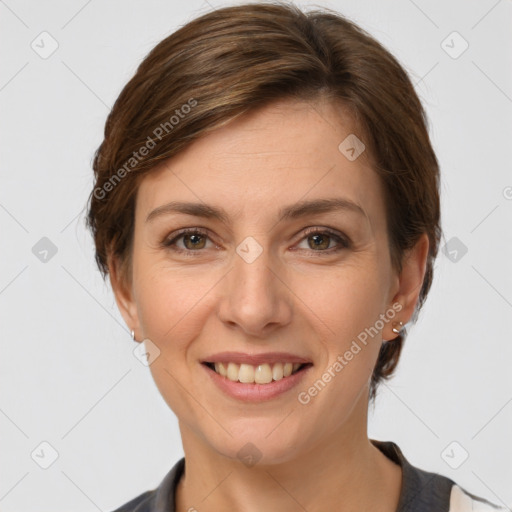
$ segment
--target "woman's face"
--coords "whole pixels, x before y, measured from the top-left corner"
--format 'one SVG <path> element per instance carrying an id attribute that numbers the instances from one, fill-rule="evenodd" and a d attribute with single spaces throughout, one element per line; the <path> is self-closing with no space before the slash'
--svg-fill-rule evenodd
<path id="1" fill-rule="evenodd" d="M 233 458 L 249 454 L 269 463 L 291 460 L 329 440 L 365 435 L 369 380 L 383 339 L 393 339 L 392 321 L 407 321 L 412 314 L 423 275 L 424 257 L 407 283 L 407 296 L 401 296 L 401 279 L 392 271 L 388 247 L 383 190 L 363 151 L 359 158 L 350 138 L 338 148 L 352 132 L 348 116 L 330 102 L 310 104 L 286 101 L 256 111 L 208 134 L 143 179 L 138 190 L 133 251 L 133 285 L 125 296 L 115 288 L 119 306 L 130 328 L 134 328 L 138 340 L 149 338 L 148 352 L 161 351 L 149 367 L 160 392 L 179 420 L 184 444 L 194 443 Z M 246 355 L 263 355 L 254 366 L 244 366 L 240 380 L 251 380 L 254 369 L 259 379 L 267 380 L 274 370 L 277 380 L 269 384 L 229 383 L 204 364 L 215 360 L 218 354 L 227 369 L 228 362 L 250 362 Z M 281 370 L 276 362 L 308 361 L 308 366 L 292 376 L 279 378 Z M 339 201 L 338 207 L 318 208 L 317 201 Z M 230 375 L 236 378 L 238 366 L 231 364 Z M 200 231 L 195 234 L 178 233 L 185 228 Z M 183 211 L 171 207 L 178 201 Z M 223 352 L 235 352 L 239 355 L 223 356 Z M 222 220 L 211 214 L 222 211 Z"/>

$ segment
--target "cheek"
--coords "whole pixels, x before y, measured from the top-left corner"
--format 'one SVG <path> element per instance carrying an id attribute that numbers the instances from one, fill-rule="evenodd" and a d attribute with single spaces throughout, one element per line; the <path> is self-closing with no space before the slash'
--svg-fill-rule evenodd
<path id="1" fill-rule="evenodd" d="M 304 307 L 304 313 L 311 319 L 316 337 L 321 331 L 323 343 L 320 349 L 325 355 L 318 370 L 301 389 L 301 404 L 308 402 L 309 413 L 315 411 L 319 414 L 327 410 L 332 411 L 326 418 L 322 428 L 327 432 L 337 428 L 346 420 L 368 383 L 375 365 L 382 341 L 380 330 L 375 328 L 376 323 L 383 310 L 383 287 L 376 261 L 369 257 L 365 264 L 346 266 L 336 272 L 332 272 L 324 279 L 302 279 L 302 282 L 311 286 L 308 298 L 304 301 L 312 311 L 307 313 L 308 309 Z M 308 290 L 304 286 L 299 293 L 306 294 Z"/>
<path id="2" fill-rule="evenodd" d="M 317 274 L 315 278 L 302 277 L 296 284 L 297 295 L 304 298 L 304 302 L 311 311 L 304 307 L 304 311 L 314 323 L 314 330 L 317 336 L 321 333 L 323 344 L 321 348 L 326 357 L 322 358 L 322 371 L 326 372 L 325 379 L 329 381 L 332 394 L 327 391 L 322 400 L 348 401 L 346 405 L 350 402 L 366 383 L 370 377 L 380 349 L 382 337 L 381 332 L 375 326 L 382 309 L 384 291 L 377 263 L 369 254 L 367 258 L 361 258 L 360 262 L 344 266 L 334 272 L 325 273 L 325 279 Z"/>
<path id="3" fill-rule="evenodd" d="M 137 307 L 142 328 L 145 336 L 155 342 L 161 351 L 164 360 L 175 361 L 180 357 L 182 367 L 184 357 L 190 354 L 186 351 L 192 341 L 199 337 L 211 312 L 212 306 L 211 302 L 216 292 L 215 287 L 221 276 L 216 272 L 198 266 L 194 269 L 180 269 L 175 267 L 171 268 L 169 264 L 164 262 L 147 261 L 145 266 L 142 258 L 136 274 L 137 278 Z"/>
<path id="4" fill-rule="evenodd" d="M 349 340 L 367 327 L 374 324 L 382 310 L 383 299 L 385 292 L 377 264 L 372 256 L 368 253 L 368 257 L 361 257 L 359 261 L 354 261 L 322 273 L 317 272 L 296 276 L 292 288 L 296 294 L 310 310 L 310 318 L 317 318 L 316 323 L 323 326 L 323 331 L 326 336 L 338 340 L 341 349 L 343 341 Z"/>
<path id="5" fill-rule="evenodd" d="M 145 336 L 154 342 L 160 350 L 160 354 L 149 367 L 154 381 L 162 396 L 170 408 L 186 423 L 197 421 L 195 408 L 184 388 L 189 388 L 194 396 L 193 385 L 190 378 L 199 362 L 198 355 L 194 350 L 195 346 L 194 341 L 200 338 L 208 319 L 211 315 L 211 301 L 215 290 L 214 285 L 219 280 L 206 273 L 200 274 L 180 271 L 153 264 L 150 272 L 140 273 L 137 301 L 140 321 Z"/>

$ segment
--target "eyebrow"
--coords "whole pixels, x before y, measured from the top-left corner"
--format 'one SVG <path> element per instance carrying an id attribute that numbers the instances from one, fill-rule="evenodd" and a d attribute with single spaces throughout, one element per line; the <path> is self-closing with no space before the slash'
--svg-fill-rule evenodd
<path id="1" fill-rule="evenodd" d="M 327 199 L 305 200 L 292 205 L 284 207 L 279 212 L 278 221 L 301 218 L 309 215 L 339 211 L 351 211 L 366 216 L 365 212 L 357 203 L 345 198 L 331 198 Z M 151 221 L 158 217 L 169 214 L 176 213 L 184 214 L 193 216 L 219 220 L 227 224 L 229 220 L 227 212 L 222 208 L 216 207 L 202 203 L 173 201 L 158 207 L 149 213 L 146 219 L 146 223 Z"/>

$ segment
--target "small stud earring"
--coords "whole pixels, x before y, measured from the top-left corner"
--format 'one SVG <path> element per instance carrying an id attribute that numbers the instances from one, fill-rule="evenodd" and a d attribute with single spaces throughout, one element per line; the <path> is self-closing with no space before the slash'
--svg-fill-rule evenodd
<path id="1" fill-rule="evenodd" d="M 133 341 L 137 341 L 135 339 L 135 334 L 134 330 L 131 330 L 131 336 Z"/>
<path id="2" fill-rule="evenodd" d="M 392 331 L 397 334 L 399 334 L 403 326 L 403 324 L 400 320 L 399 322 L 393 322 L 393 324 Z M 396 328 L 396 326 L 399 326 L 399 328 Z"/>

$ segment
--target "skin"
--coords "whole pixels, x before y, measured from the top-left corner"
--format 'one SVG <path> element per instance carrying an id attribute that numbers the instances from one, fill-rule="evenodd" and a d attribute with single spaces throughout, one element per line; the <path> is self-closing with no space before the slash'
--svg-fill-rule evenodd
<path id="1" fill-rule="evenodd" d="M 129 328 L 135 330 L 137 340 L 150 339 L 162 353 L 149 367 L 159 391 L 179 420 L 187 469 L 177 488 L 177 510 L 307 511 L 396 511 L 401 488 L 401 469 L 372 445 L 367 436 L 368 385 L 382 342 L 396 337 L 390 320 L 307 405 L 299 403 L 297 394 L 308 389 L 350 347 L 353 340 L 395 304 L 403 306 L 393 319 L 407 323 L 412 316 L 424 276 L 429 241 L 425 234 L 406 256 L 400 276 L 392 269 L 387 236 L 383 191 L 377 174 L 372 170 L 369 150 L 351 162 L 337 148 L 350 133 L 358 133 L 341 107 L 321 98 L 313 103 L 285 100 L 252 112 L 204 136 L 174 158 L 157 167 L 142 180 L 137 194 L 131 284 L 122 280 L 118 261 L 110 259 L 110 275 L 118 306 Z M 286 351 L 311 359 L 313 366 L 299 386 L 267 402 L 245 403 L 226 396 L 212 383 L 201 363 L 207 355 L 229 350 L 251 353 Z M 346 197 L 365 210 L 361 215 L 348 211 L 324 212 L 278 222 L 278 210 L 301 200 Z M 228 222 L 176 213 L 164 214 L 146 223 L 147 214 L 172 200 L 199 202 L 226 209 Z M 209 235 L 193 239 L 178 238 L 175 247 L 194 254 L 188 257 L 160 244 L 186 226 L 206 229 Z M 236 247 L 249 235 L 261 245 L 262 254 L 250 264 L 237 254 Z M 348 249 L 328 235 L 321 236 L 315 246 L 315 234 L 303 235 L 307 227 L 330 228 L 351 239 Z M 246 467 L 236 454 L 248 441 L 257 447 L 262 457 L 254 466 Z"/>

